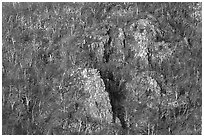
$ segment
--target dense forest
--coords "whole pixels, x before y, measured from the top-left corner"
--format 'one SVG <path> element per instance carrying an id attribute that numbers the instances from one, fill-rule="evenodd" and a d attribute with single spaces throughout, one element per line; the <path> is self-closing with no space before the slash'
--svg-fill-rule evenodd
<path id="1" fill-rule="evenodd" d="M 106 2 L 47 3 L 14 2 L 10 3 L 3 2 L 2 7 L 2 134 L 7 135 L 102 135 L 119 135 L 123 134 L 130 135 L 192 135 L 202 134 L 202 20 L 201 16 L 202 10 L 202 3 L 191 2 L 185 3 L 160 3 Z"/>

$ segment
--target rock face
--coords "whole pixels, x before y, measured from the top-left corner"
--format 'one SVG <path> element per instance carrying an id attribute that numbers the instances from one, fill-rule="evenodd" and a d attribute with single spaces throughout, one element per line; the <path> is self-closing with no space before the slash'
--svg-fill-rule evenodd
<path id="1" fill-rule="evenodd" d="M 101 72 L 101 75 L 103 79 L 105 86 L 106 91 L 109 93 L 109 97 L 111 106 L 112 106 L 113 120 L 112 122 L 115 123 L 117 119 L 118 118 L 123 129 L 125 129 L 127 128 L 127 124 L 125 118 L 126 114 L 125 101 L 125 94 L 126 94 L 124 90 L 125 86 L 125 83 L 120 80 L 122 79 L 115 77 L 117 76 L 113 74 L 115 73 L 107 70 L 103 72 Z"/>
<path id="2" fill-rule="evenodd" d="M 97 119 L 100 120 L 108 122 L 112 121 L 111 120 L 110 110 L 111 108 L 110 101 L 108 95 L 108 94 L 105 90 L 104 84 L 102 80 L 96 71 L 97 70 L 85 69 L 82 73 L 85 80 L 84 91 L 88 93 L 90 96 L 84 103 L 87 108 L 88 112 L 91 116 L 92 117 Z"/>
<path id="3" fill-rule="evenodd" d="M 127 96 L 127 100 L 128 100 L 126 104 L 128 119 L 128 123 L 130 128 L 133 129 L 138 129 L 143 126 L 147 126 L 146 125 L 150 116 L 145 114 L 152 114 L 149 112 L 150 113 L 145 113 L 149 111 L 147 110 L 153 109 L 151 110 L 157 109 L 156 106 L 156 104 L 152 104 L 152 102 L 157 103 L 156 101 L 158 101 L 157 98 L 158 97 L 156 93 L 160 91 L 159 87 L 157 86 L 155 82 L 149 75 L 145 74 L 139 74 L 134 76 L 132 81 L 131 81 L 126 84 Z"/>
<path id="4" fill-rule="evenodd" d="M 104 124 L 107 124 L 111 122 L 112 118 L 110 101 L 109 100 L 108 94 L 105 90 L 103 81 L 99 76 L 97 70 L 92 69 L 73 68 L 75 69 L 70 70 L 63 74 L 61 84 L 55 87 L 59 90 L 53 91 L 53 95 L 51 95 L 48 99 L 43 102 L 42 108 L 42 112 L 37 118 L 36 123 L 43 125 L 45 120 L 47 124 L 44 125 L 45 129 L 43 132 L 45 134 L 70 134 L 82 132 L 86 130 L 87 134 L 92 134 L 92 131 L 102 130 Z M 55 133 L 55 129 L 60 127 L 64 127 L 61 129 L 67 132 L 65 133 Z M 93 123 L 98 129 L 93 130 L 94 126 Z M 69 133 L 66 131 L 69 130 Z"/>

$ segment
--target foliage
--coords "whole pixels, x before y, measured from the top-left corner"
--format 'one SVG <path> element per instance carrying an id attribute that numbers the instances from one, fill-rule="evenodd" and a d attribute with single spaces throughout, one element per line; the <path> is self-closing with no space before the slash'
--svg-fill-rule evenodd
<path id="1" fill-rule="evenodd" d="M 201 3 L 134 3 L 130 2 L 118 3 L 86 3 L 22 3 L 13 2 L 11 3 L 2 3 L 2 126 L 3 134 L 117 134 L 201 134 L 202 96 L 202 45 L 202 21 L 201 14 L 202 10 Z M 124 118 L 128 126 L 127 130 L 122 129 L 120 123 L 111 124 L 114 105 L 119 106 L 125 106 L 125 114 Z M 111 86 L 116 93 L 112 96 L 106 85 Z M 117 105 L 112 103 L 111 100 L 116 100 Z"/>

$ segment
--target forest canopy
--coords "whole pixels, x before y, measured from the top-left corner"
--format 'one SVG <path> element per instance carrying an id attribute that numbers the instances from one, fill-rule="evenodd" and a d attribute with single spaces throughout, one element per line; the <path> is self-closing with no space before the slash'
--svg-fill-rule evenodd
<path id="1" fill-rule="evenodd" d="M 138 2 L 78 2 L 72 3 L 52 2 L 39 3 L 25 2 L 2 2 L 2 134 L 11 135 L 41 135 L 45 134 L 58 135 L 97 135 L 101 134 L 112 135 L 118 134 L 139 135 L 184 135 L 201 134 L 202 128 L 202 18 L 202 3 L 194 2 L 179 3 L 167 2 L 163 3 L 159 2 L 154 3 Z"/>

